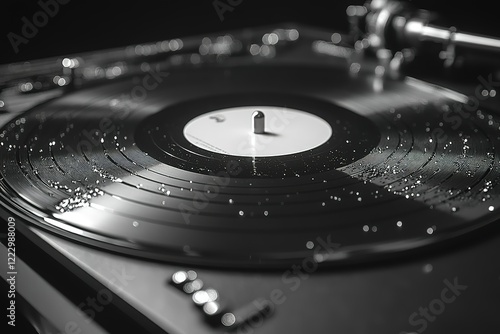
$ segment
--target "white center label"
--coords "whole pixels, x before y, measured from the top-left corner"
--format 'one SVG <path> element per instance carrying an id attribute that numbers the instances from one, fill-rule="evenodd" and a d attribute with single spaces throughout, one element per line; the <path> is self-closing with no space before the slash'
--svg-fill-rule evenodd
<path id="1" fill-rule="evenodd" d="M 254 157 L 268 157 L 279 156 L 303 152 L 319 146 L 327 141 L 332 136 L 332 130 L 329 124 L 321 118 L 308 112 L 283 107 L 261 106 L 245 106 L 218 110 L 198 116 L 187 123 L 183 131 L 184 135 L 189 142 L 198 147 L 213 152 L 235 156 Z M 256 111 L 264 113 L 264 133 L 254 133 L 254 121 L 253 116 Z"/>

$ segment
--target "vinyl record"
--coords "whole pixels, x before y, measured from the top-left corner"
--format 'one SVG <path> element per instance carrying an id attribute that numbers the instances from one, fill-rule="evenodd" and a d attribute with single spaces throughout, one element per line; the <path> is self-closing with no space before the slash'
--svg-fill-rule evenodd
<path id="1" fill-rule="evenodd" d="M 315 263 L 332 264 L 341 261 L 363 261 L 374 257 L 406 251 L 458 236 L 498 219 L 499 179 L 499 116 L 468 102 L 462 95 L 415 80 L 393 80 L 332 67 L 270 66 L 260 65 L 183 69 L 144 78 L 136 77 L 73 92 L 35 107 L 6 125 L 1 131 L 1 195 L 9 206 L 8 210 L 32 223 L 72 239 L 124 253 L 177 262 L 236 267 L 283 267 L 308 258 Z M 252 133 L 252 110 L 265 113 L 266 133 Z"/>

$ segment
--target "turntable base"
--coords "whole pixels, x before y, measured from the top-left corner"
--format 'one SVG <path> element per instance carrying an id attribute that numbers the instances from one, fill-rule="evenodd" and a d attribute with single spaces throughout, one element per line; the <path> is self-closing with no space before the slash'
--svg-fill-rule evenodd
<path id="1" fill-rule="evenodd" d="M 494 255 L 500 251 L 498 224 L 500 212 L 500 117 L 495 89 L 482 83 L 461 92 L 394 71 L 391 64 L 366 56 L 336 41 L 340 35 L 305 27 L 265 28 L 213 37 L 200 37 L 68 58 L 51 65 L 45 62 L 4 69 L 2 96 L 7 111 L 0 116 L 0 218 L 16 220 L 18 237 L 18 292 L 32 321 L 46 331 L 103 333 L 129 331 L 155 333 L 414 333 L 489 332 L 498 326 L 499 267 Z M 58 88 L 23 81 L 53 67 L 63 71 L 49 81 Z M 48 309 L 45 291 L 49 291 L 57 308 Z M 468 93 L 480 91 L 481 101 Z M 157 53 L 136 54 L 151 49 Z"/>

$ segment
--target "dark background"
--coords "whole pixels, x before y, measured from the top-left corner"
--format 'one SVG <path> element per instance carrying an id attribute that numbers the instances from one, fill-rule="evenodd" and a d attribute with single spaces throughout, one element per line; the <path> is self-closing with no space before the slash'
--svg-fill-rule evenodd
<path id="1" fill-rule="evenodd" d="M 21 35 L 23 16 L 32 22 L 33 15 L 41 9 L 38 0 L 2 0 L 0 23 L 0 63 L 8 63 L 52 56 L 56 56 L 171 38 L 278 22 L 300 22 L 342 32 L 347 31 L 347 22 L 344 9 L 350 4 L 363 4 L 365 1 L 321 1 L 317 0 L 299 1 L 278 1 L 244 0 L 231 11 L 224 13 L 224 21 L 220 20 L 213 4 L 214 0 L 110 1 L 70 0 L 68 4 L 60 5 L 58 14 L 51 18 L 28 43 L 19 45 L 19 53 L 15 53 L 7 37 L 9 31 Z M 483 34 L 500 35 L 497 11 L 484 0 L 471 2 L 416 0 L 412 4 L 418 7 L 436 11 L 463 30 L 472 30 Z M 231 1 L 236 4 L 239 0 L 218 0 L 224 3 Z M 45 2 L 54 0 L 40 0 Z"/>

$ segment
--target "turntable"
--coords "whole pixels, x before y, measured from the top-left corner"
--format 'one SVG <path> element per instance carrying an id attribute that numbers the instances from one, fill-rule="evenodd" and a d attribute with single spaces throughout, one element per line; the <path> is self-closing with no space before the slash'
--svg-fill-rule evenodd
<path id="1" fill-rule="evenodd" d="M 346 10 L 352 28 L 347 34 L 292 24 L 239 30 L 220 34 L 165 40 L 121 48 L 1 66 L 0 213 L 6 225 L 2 246 L 8 302 L 7 317 L 11 329 L 24 320 L 39 333 L 281 333 L 438 333 L 493 332 L 500 328 L 499 311 L 498 221 L 500 212 L 500 120 L 497 90 L 500 85 L 495 58 L 500 48 L 499 40 L 433 25 L 431 14 L 394 1 L 373 1 L 363 6 L 351 6 Z"/>

